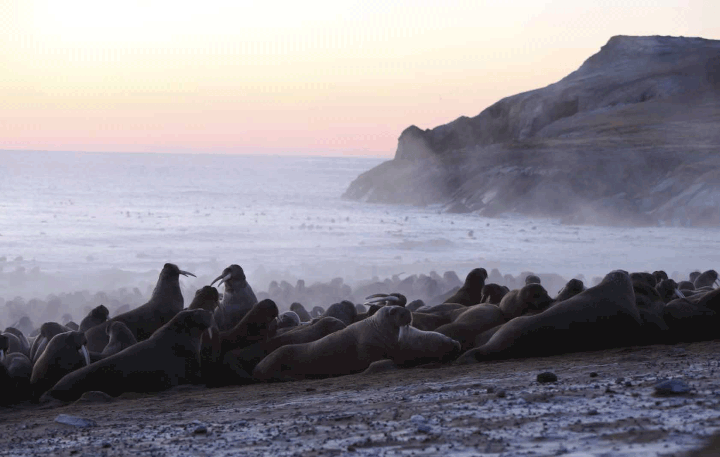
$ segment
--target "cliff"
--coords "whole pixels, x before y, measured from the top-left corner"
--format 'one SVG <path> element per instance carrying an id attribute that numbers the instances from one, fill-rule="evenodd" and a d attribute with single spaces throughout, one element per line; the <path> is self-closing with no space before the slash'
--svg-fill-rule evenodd
<path id="1" fill-rule="evenodd" d="M 401 133 L 395 158 L 359 176 L 344 193 L 345 198 L 373 202 L 420 205 L 442 204 L 448 212 L 475 212 L 486 217 L 511 212 L 535 216 L 558 217 L 569 223 L 720 226 L 720 41 L 697 38 L 616 36 L 572 73 L 550 86 L 504 98 L 474 117 L 461 117 L 452 122 L 426 131 L 412 126 Z"/>

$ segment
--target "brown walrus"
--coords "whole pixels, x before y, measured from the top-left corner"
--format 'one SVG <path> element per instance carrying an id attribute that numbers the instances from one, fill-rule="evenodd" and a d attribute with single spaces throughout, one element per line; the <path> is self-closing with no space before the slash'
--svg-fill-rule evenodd
<path id="1" fill-rule="evenodd" d="M 101 353 L 101 357 L 107 357 L 117 353 L 137 343 L 137 341 L 128 327 L 121 321 L 111 322 L 106 328 L 109 337 L 109 341 L 108 343 Z"/>
<path id="2" fill-rule="evenodd" d="M 468 351 L 459 358 L 457 363 L 474 363 L 478 361 L 499 358 L 529 357 L 588 350 L 596 350 L 625 345 L 633 341 L 635 334 L 640 330 L 642 323 L 636 306 L 632 282 L 628 273 L 617 269 L 605 276 L 601 283 L 549 308 L 541 313 L 531 316 L 521 316 L 506 323 L 482 346 Z"/>
<path id="3" fill-rule="evenodd" d="M 150 299 L 147 303 L 137 308 L 117 316 L 104 323 L 91 328 L 85 332 L 88 342 L 88 349 L 92 352 L 102 352 L 110 339 L 105 328 L 112 322 L 119 321 L 124 323 L 133 333 L 137 341 L 142 341 L 148 338 L 158 329 L 168 322 L 179 312 L 183 310 L 184 302 L 179 282 L 179 275 L 196 276 L 191 273 L 181 270 L 174 264 L 166 263 L 159 275 L 158 281 Z"/>
<path id="4" fill-rule="evenodd" d="M 225 285 L 222 301 L 218 307 L 214 312 L 214 318 L 217 325 L 222 332 L 231 329 L 242 320 L 242 319 L 258 301 L 253 290 L 247 281 L 244 271 L 238 264 L 233 264 L 223 270 L 222 274 L 212 281 L 211 286 L 217 281 L 219 281 L 218 286 Z"/>
<path id="5" fill-rule="evenodd" d="M 502 311 L 498 306 L 491 304 L 479 304 L 468 308 L 449 324 L 438 327 L 435 331 L 445 335 L 457 341 L 461 344 L 463 350 L 467 350 L 474 347 L 475 338 L 480 334 L 485 331 L 500 325 L 504 324 L 506 320 Z"/>
<path id="6" fill-rule="evenodd" d="M 240 368 L 246 373 L 251 373 L 257 364 L 268 355 L 278 348 L 292 344 L 296 344 L 307 343 L 318 340 L 328 335 L 346 328 L 346 325 L 341 321 L 333 317 L 324 317 L 312 324 L 300 326 L 284 334 L 275 336 L 267 341 L 261 342 L 239 349 L 234 350 L 225 354 L 223 363 L 227 366 Z M 245 377 L 243 372 L 240 377 Z M 238 372 L 234 368 L 232 372 Z"/>
<path id="7" fill-rule="evenodd" d="M 482 299 L 482 291 L 488 276 L 487 271 L 483 268 L 475 268 L 468 274 L 464 283 L 456 293 L 444 300 L 444 303 L 458 303 L 467 306 L 471 306 L 480 303 Z"/>
<path id="8" fill-rule="evenodd" d="M 53 337 L 33 366 L 30 384 L 34 398 L 38 398 L 64 376 L 91 363 L 89 354 L 86 345 L 87 341 L 84 333 L 71 331 L 58 334 Z"/>
<path id="9" fill-rule="evenodd" d="M 264 299 L 253 306 L 233 328 L 227 331 L 220 331 L 221 355 L 232 350 L 245 347 L 260 341 L 264 341 L 275 336 L 277 329 L 278 308 L 274 301 L 268 299 Z"/>
<path id="10" fill-rule="evenodd" d="M 150 392 L 164 390 L 177 385 L 196 382 L 199 378 L 200 358 L 200 340 L 202 332 L 212 324 L 212 313 L 202 309 L 181 311 L 149 338 L 134 345 L 118 353 L 68 374 L 58 381 L 46 394 L 45 398 L 50 397 L 65 401 L 77 400 L 86 391 L 101 391 L 115 397 L 125 392 Z"/>
<path id="11" fill-rule="evenodd" d="M 294 344 L 281 347 L 269 355 L 258 364 L 253 372 L 253 377 L 260 380 L 281 379 L 301 379 L 311 377 L 322 377 L 344 375 L 363 371 L 374 361 L 388 358 L 408 363 L 419 357 L 426 357 L 429 353 L 439 358 L 438 349 L 448 352 L 457 349 L 457 343 L 446 337 L 432 332 L 425 332 L 410 328 L 412 313 L 403 307 L 393 306 L 386 306 L 379 309 L 374 315 L 315 341 L 303 344 Z"/>
<path id="12" fill-rule="evenodd" d="M 553 301 L 543 286 L 537 283 L 530 283 L 519 289 L 512 290 L 505 295 L 498 306 L 504 315 L 507 321 L 527 313 L 536 313 L 545 310 Z"/>
<path id="13" fill-rule="evenodd" d="M 107 321 L 109 314 L 109 310 L 105 306 L 101 304 L 90 311 L 90 313 L 84 318 L 82 320 L 79 326 L 78 331 L 85 332 L 94 326 L 99 325 Z"/>

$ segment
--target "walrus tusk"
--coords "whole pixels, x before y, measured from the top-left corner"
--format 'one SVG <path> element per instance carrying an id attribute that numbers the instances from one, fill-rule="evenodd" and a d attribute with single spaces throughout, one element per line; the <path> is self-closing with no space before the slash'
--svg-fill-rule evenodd
<path id="1" fill-rule="evenodd" d="M 0 350 L 0 362 L 3 362 L 5 359 L 5 350 L 1 349 Z"/>
<path id="2" fill-rule="evenodd" d="M 373 294 L 366 297 L 366 300 L 373 298 L 382 297 L 388 297 L 388 294 L 380 293 L 375 293 L 377 294 Z"/>
<path id="3" fill-rule="evenodd" d="M 90 358 L 86 345 L 82 345 L 80 349 L 79 348 L 79 352 L 84 358 L 86 365 L 87 366 L 91 364 Z"/>
<path id="4" fill-rule="evenodd" d="M 398 342 L 400 342 L 409 331 L 409 323 L 408 325 L 400 326 L 398 334 Z"/>
<path id="5" fill-rule="evenodd" d="M 565 289 L 565 287 L 563 287 L 558 291 L 557 295 L 561 295 L 562 293 Z"/>
<path id="6" fill-rule="evenodd" d="M 215 279 L 211 285 L 216 281 L 219 279 L 221 279 L 217 286 L 218 287 L 220 287 L 224 282 L 228 281 L 232 277 L 231 273 L 229 273 L 223 277 L 222 275 Z"/>
<path id="7" fill-rule="evenodd" d="M 179 273 L 185 276 L 189 276 L 196 277 L 194 274 L 187 271 L 180 270 Z"/>
<path id="8" fill-rule="evenodd" d="M 720 279 L 716 279 L 715 282 L 715 283 L 719 288 L 720 286 Z"/>
<path id="9" fill-rule="evenodd" d="M 207 331 L 208 331 L 209 338 L 211 341 L 213 336 L 212 327 L 208 327 Z"/>
<path id="10" fill-rule="evenodd" d="M 675 292 L 676 296 L 677 296 L 682 299 L 686 298 L 682 292 L 678 289 L 676 287 Z"/>
<path id="11" fill-rule="evenodd" d="M 401 300 L 399 298 L 395 296 L 388 295 L 386 296 L 372 298 L 366 301 L 365 304 L 371 304 L 383 302 L 388 301 L 397 302 Z"/>

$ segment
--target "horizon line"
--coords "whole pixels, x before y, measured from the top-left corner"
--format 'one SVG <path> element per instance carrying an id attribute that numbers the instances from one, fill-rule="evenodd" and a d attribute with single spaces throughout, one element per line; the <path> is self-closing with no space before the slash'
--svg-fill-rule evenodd
<path id="1" fill-rule="evenodd" d="M 69 154 L 73 153 L 96 154 L 122 154 L 145 155 L 190 155 L 213 156 L 244 156 L 263 157 L 267 156 L 284 157 L 316 157 L 339 158 L 358 158 L 377 159 L 394 160 L 394 153 L 391 157 L 380 155 L 378 153 L 366 154 L 343 151 L 324 153 L 314 152 L 292 152 L 288 150 L 284 150 L 272 152 L 243 152 L 239 151 L 235 152 L 208 151 L 204 152 L 195 150 L 150 151 L 108 151 L 86 150 L 64 150 L 26 149 L 10 149 L 0 148 L 0 153 L 18 153 L 22 152 L 33 153 L 62 153 Z"/>

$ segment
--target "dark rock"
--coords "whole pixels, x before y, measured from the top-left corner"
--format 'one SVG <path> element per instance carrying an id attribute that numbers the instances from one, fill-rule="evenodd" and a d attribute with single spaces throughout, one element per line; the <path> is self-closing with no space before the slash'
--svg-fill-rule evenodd
<path id="1" fill-rule="evenodd" d="M 55 418 L 55 422 L 80 428 L 85 428 L 97 426 L 96 422 L 92 420 L 64 414 L 60 414 Z"/>
<path id="2" fill-rule="evenodd" d="M 690 387 L 685 381 L 678 379 L 672 379 L 668 380 L 664 380 L 659 382 L 654 386 L 655 392 L 658 395 L 664 396 L 667 395 L 681 395 L 686 394 L 690 392 Z"/>
<path id="3" fill-rule="evenodd" d="M 537 375 L 537 382 L 542 383 L 550 383 L 557 382 L 558 378 L 556 377 L 558 376 L 551 372 L 544 372 Z"/>

